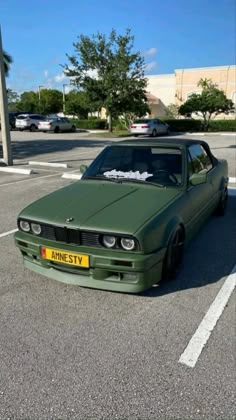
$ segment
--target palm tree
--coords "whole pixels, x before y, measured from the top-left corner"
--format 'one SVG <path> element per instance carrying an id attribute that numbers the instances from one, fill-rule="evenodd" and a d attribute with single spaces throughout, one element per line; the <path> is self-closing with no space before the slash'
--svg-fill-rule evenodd
<path id="1" fill-rule="evenodd" d="M 8 76 L 10 68 L 10 66 L 13 61 L 12 57 L 7 53 L 4 50 L 3 52 L 3 60 L 5 75 Z"/>

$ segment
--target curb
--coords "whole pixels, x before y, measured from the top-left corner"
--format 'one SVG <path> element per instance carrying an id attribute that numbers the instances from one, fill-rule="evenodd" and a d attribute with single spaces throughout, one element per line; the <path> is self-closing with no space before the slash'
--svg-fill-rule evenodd
<path id="1" fill-rule="evenodd" d="M 82 174 L 73 174 L 68 172 L 64 172 L 66 173 L 63 173 L 62 178 L 69 179 L 71 179 L 80 180 L 82 176 Z"/>
<path id="2" fill-rule="evenodd" d="M 47 162 L 33 161 L 29 161 L 28 164 L 31 165 L 46 166 L 58 168 L 68 168 L 68 164 L 54 163 Z"/>
<path id="3" fill-rule="evenodd" d="M 1 167 L 0 170 L 0 172 L 4 172 L 16 174 L 29 175 L 33 173 L 33 169 L 24 169 L 8 167 Z"/>

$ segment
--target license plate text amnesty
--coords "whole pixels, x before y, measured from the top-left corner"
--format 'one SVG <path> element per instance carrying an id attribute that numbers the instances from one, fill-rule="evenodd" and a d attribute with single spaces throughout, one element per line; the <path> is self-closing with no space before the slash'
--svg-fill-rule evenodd
<path id="1" fill-rule="evenodd" d="M 69 265 L 78 266 L 88 268 L 89 266 L 89 256 L 75 253 L 66 252 L 61 250 L 43 247 L 41 249 L 41 254 L 42 258 L 47 260 Z"/>

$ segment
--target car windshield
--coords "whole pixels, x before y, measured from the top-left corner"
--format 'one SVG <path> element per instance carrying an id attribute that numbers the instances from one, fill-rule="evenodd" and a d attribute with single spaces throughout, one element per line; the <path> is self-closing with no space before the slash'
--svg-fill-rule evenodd
<path id="1" fill-rule="evenodd" d="M 131 182 L 150 183 L 165 187 L 180 186 L 182 183 L 182 152 L 180 148 L 151 146 L 119 146 L 115 145 L 106 148 L 95 160 L 83 175 L 83 179 L 87 179 L 114 180 L 122 182 Z"/>

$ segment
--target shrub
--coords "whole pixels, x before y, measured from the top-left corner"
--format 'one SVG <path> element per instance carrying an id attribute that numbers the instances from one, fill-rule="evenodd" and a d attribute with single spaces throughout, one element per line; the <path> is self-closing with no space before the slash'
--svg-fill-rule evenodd
<path id="1" fill-rule="evenodd" d="M 161 119 L 166 122 L 170 126 L 170 130 L 173 132 L 198 132 L 203 131 L 203 120 L 195 119 L 163 119 L 165 118 Z M 210 121 L 209 127 L 208 130 L 209 132 L 232 131 L 236 131 L 236 120 L 231 119 L 233 120 L 214 120 Z"/>
<path id="2" fill-rule="evenodd" d="M 219 131 L 236 131 L 236 119 L 232 120 L 214 120 L 210 121 L 209 129 L 208 131 L 216 132 Z"/>
<path id="3" fill-rule="evenodd" d="M 104 120 L 96 118 L 97 119 L 85 119 L 87 120 L 77 119 L 79 120 L 73 119 L 71 120 L 73 123 L 77 128 L 86 129 L 107 129 L 107 120 Z"/>

